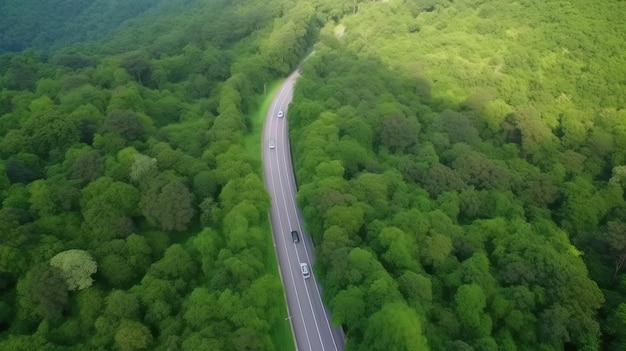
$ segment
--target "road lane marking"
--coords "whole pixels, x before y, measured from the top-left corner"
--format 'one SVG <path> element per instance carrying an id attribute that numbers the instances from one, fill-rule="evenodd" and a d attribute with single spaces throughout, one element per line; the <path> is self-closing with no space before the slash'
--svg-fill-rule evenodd
<path id="1" fill-rule="evenodd" d="M 321 293 L 317 284 L 317 280 L 314 280 L 315 290 L 323 308 L 324 318 L 333 342 L 335 350 L 338 350 L 337 344 L 335 340 L 331 325 L 324 305 L 321 297 Z M 289 203 L 295 212 L 295 218 L 297 222 L 297 227 L 302 234 L 303 238 L 304 238 L 304 232 L 302 227 L 298 210 L 295 201 Z M 286 155 L 289 150 L 290 160 L 291 159 L 290 146 L 286 147 L 282 146 L 283 165 L 285 170 L 289 170 L 290 168 Z M 287 172 L 287 181 L 289 189 L 295 194 L 297 193 L 297 188 L 295 185 L 295 180 L 290 176 L 290 172 Z M 304 247 L 308 262 L 313 262 L 306 244 L 304 244 Z M 289 138 L 286 129 L 283 123 L 283 134 L 288 142 Z M 291 83 L 295 85 L 295 80 Z M 281 193 L 283 188 L 281 183 Z M 307 243 L 304 239 L 303 243 Z M 291 173 L 293 175 L 293 169 Z M 307 293 L 308 295 L 308 288 Z M 309 301 L 310 303 L 310 296 Z"/>
<path id="2" fill-rule="evenodd" d="M 282 196 L 287 215 L 287 220 L 290 228 L 293 228 L 289 214 L 289 210 L 295 208 L 295 200 L 293 196 L 285 197 L 285 189 L 292 190 L 289 188 L 285 188 L 283 181 L 283 176 L 279 174 L 280 191 Z M 312 302 L 312 301 L 308 286 L 305 279 L 304 283 L 308 301 L 311 308 L 311 312 L 314 320 L 315 328 L 317 332 L 322 350 L 325 350 L 323 339 L 321 333 L 320 326 L 317 320 L 317 314 Z M 285 132 L 286 132 L 285 124 L 283 122 L 282 127 L 282 134 L 284 142 L 280 150 L 283 154 L 283 158 L 284 160 L 286 151 L 290 148 L 284 146 L 288 143 L 288 137 Z M 283 163 L 284 167 L 281 172 L 280 164 L 280 160 L 278 160 L 279 155 L 275 155 L 279 164 L 279 172 L 284 174 L 287 179 L 289 179 L 289 171 L 294 172 L 287 165 Z M 295 248 L 295 252 L 299 262 L 302 262 L 296 246 Z M 289 96 L 280 96 L 280 100 L 283 101 L 286 97 L 289 101 Z M 316 286 L 314 274 L 312 274 L 312 280 Z M 332 330 L 330 334 L 331 339 L 334 339 L 332 332 Z M 297 211 L 294 212 L 297 222 Z M 289 191 L 291 196 L 292 192 L 295 196 L 295 192 Z M 321 296 L 318 296 L 321 303 Z M 306 260 L 310 263 L 310 258 Z M 277 135 L 278 137 L 278 130 Z"/>
<path id="3" fill-rule="evenodd" d="M 283 223 L 281 213 L 279 209 L 278 199 L 271 198 L 276 201 L 276 206 L 273 206 L 278 220 L 278 226 L 280 227 L 279 240 L 282 240 L 285 254 L 287 257 L 287 261 L 294 293 L 296 298 L 296 302 L 300 311 L 300 316 L 308 345 L 310 350 L 312 350 L 311 342 L 306 325 L 306 321 L 304 319 L 304 314 L 300 303 L 300 299 L 295 281 L 291 259 L 287 248 L 282 225 Z M 269 156 L 269 170 L 273 193 L 275 194 L 277 189 L 276 182 L 274 175 L 274 167 L 272 167 L 274 157 L 270 151 Z M 271 116 L 268 130 L 270 134 L 273 132 L 274 120 L 274 110 L 272 110 L 272 116 Z M 296 332 L 293 323 L 292 328 Z M 278 165 L 278 160 L 276 156 L 277 167 Z M 296 339 L 296 348 L 298 348 L 297 341 Z M 293 316 L 293 312 L 288 314 Z M 277 260 L 281 260 L 279 256 Z M 287 305 L 288 309 L 289 311 L 289 305 Z M 278 189 L 282 192 L 282 189 Z M 273 236 L 275 240 L 274 233 Z"/>

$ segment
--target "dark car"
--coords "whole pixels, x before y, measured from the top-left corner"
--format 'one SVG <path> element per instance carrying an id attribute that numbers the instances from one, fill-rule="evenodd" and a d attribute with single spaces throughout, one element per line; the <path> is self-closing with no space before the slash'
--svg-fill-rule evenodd
<path id="1" fill-rule="evenodd" d="M 292 239 L 294 243 L 298 243 L 300 241 L 299 237 L 298 232 L 294 230 L 295 231 L 291 231 Z"/>

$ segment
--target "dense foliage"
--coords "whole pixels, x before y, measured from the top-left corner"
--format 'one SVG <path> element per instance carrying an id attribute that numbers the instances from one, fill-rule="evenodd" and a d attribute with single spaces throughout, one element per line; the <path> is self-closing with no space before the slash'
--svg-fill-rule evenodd
<path id="1" fill-rule="evenodd" d="M 29 48 L 40 50 L 47 50 L 60 49 L 74 43 L 97 40 L 110 37 L 126 28 L 130 22 L 143 18 L 149 18 L 158 20 L 174 11 L 179 11 L 199 2 L 195 0 L 182 0 L 174 2 L 159 0 L 136 0 L 132 1 L 114 0 L 48 0 L 43 2 L 34 0 L 1 0 L 0 5 L 0 54 L 8 52 L 14 52 Z"/>
<path id="2" fill-rule="evenodd" d="M 326 23 L 315 50 L 303 65 L 289 119 L 299 190 L 298 200 L 316 245 L 317 269 L 335 323 L 344 326 L 349 350 L 598 350 L 626 349 L 626 278 L 621 269 L 626 259 L 625 189 L 626 183 L 626 69 L 622 34 L 626 32 L 620 1 L 468 1 L 406 0 L 375 1 L 349 0 L 290 1 L 284 0 L 138 1 L 72 0 L 40 2 L 0 1 L 0 52 L 25 51 L 0 57 L 0 350 L 274 350 L 285 346 L 275 332 L 285 322 L 280 282 L 272 266 L 266 215 L 269 201 L 261 180 L 259 160 L 244 145 L 263 84 L 292 70 L 314 42 L 321 23 Z M 97 45 L 65 46 L 86 40 L 103 40 Z"/>
<path id="3" fill-rule="evenodd" d="M 162 17 L 140 20 L 103 45 L 72 48 L 46 55 L 32 50 L 0 56 L 0 299 L 0 350 L 268 350 L 290 348 L 289 341 L 277 333 L 286 326 L 283 293 L 275 267 L 267 220 L 269 200 L 261 178 L 259 158 L 246 148 L 244 137 L 249 133 L 250 115 L 254 113 L 265 84 L 295 66 L 318 30 L 312 7 L 297 7 L 283 1 L 220 1 L 197 5 L 190 11 L 184 5 Z M 155 2 L 73 1 L 78 4 L 109 4 L 115 13 L 124 4 L 141 7 Z M 3 3 L 15 10 L 33 8 L 31 2 Z M 288 45 L 289 56 L 277 57 L 281 45 Z M 29 39 L 17 38 L 24 46 L 29 45 Z"/>
<path id="4" fill-rule="evenodd" d="M 298 199 L 317 248 L 317 267 L 335 323 L 343 325 L 350 350 L 412 350 L 429 348 L 433 350 L 622 350 L 626 348 L 626 277 L 620 269 L 626 255 L 624 182 L 626 155 L 626 60 L 622 44 L 626 28 L 619 1 L 549 2 L 530 0 L 526 1 L 475 2 L 399 1 L 361 3 L 351 15 L 327 25 L 312 56 L 304 63 L 289 118 L 299 192 Z"/>

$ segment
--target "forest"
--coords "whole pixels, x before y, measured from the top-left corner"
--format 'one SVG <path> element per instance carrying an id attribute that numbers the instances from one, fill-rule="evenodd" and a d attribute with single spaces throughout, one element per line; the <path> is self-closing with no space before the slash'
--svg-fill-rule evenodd
<path id="1" fill-rule="evenodd" d="M 49 16 L 50 23 L 71 14 L 64 10 L 79 3 L 108 4 L 122 17 L 102 22 L 98 18 L 84 17 L 85 22 L 105 26 L 103 33 L 118 33 L 110 38 L 84 42 L 57 50 L 33 44 L 28 50 L 0 55 L 0 350 L 293 350 L 281 283 L 277 272 L 267 216 L 270 200 L 263 186 L 259 147 L 249 148 L 253 120 L 263 99 L 264 84 L 270 84 L 298 63 L 320 29 L 312 8 L 281 1 L 191 1 L 159 18 L 156 14 L 135 18 L 132 24 L 117 26 L 124 16 L 135 16 L 116 6 L 126 2 L 55 1 L 66 5 Z M 51 9 L 40 8 L 30 12 L 35 2 L 2 2 L 3 7 L 31 13 L 34 19 Z M 19 35 L 2 31 L 28 47 L 31 28 L 25 25 Z M 73 7 L 82 17 L 95 13 Z M 67 26 L 81 23 L 68 21 Z"/>
<path id="2" fill-rule="evenodd" d="M 626 155 L 626 56 L 622 44 L 626 31 L 621 2 L 605 1 L 546 2 L 529 0 L 491 3 L 476 1 L 450 2 L 404 1 L 361 3 L 357 12 L 324 25 L 312 56 L 305 61 L 290 111 L 290 133 L 299 188 L 298 201 L 317 248 L 316 273 L 321 277 L 334 322 L 344 327 L 348 350 L 626 350 L 626 278 L 621 267 L 626 259 L 624 182 Z"/>
<path id="3" fill-rule="evenodd" d="M 299 204 L 316 247 L 316 273 L 335 324 L 344 327 L 347 350 L 626 350 L 626 200 L 626 59 L 622 2 L 611 0 L 542 1 L 342 0 L 180 0 L 176 1 L 58 0 L 48 2 L 0 0 L 0 350 L 293 350 L 267 217 L 270 202 L 262 180 L 259 136 L 253 119 L 263 117 L 264 89 L 297 68 L 301 71 L 288 117 Z"/>

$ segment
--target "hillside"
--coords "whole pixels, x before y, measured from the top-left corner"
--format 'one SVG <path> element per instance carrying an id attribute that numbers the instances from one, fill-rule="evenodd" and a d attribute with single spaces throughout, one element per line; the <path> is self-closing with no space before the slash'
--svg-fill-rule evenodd
<path id="1" fill-rule="evenodd" d="M 293 348 L 267 221 L 268 200 L 261 175 L 258 134 L 254 127 L 266 87 L 298 67 L 301 71 L 288 117 L 293 158 L 299 187 L 298 202 L 316 246 L 315 272 L 335 322 L 345 330 L 348 350 L 626 350 L 626 199 L 626 52 L 622 46 L 626 25 L 623 2 L 611 0 L 539 1 L 341 0 L 297 1 L 278 0 L 140 1 L 70 0 L 45 2 L 0 0 L 0 64 L 0 350 L 280 350 Z"/>
<path id="2" fill-rule="evenodd" d="M 21 33 L 33 34 L 18 45 L 30 49 L 0 56 L 0 304 L 0 350 L 258 350 L 293 349 L 290 330 L 284 319 L 286 312 L 267 220 L 269 199 L 262 183 L 258 144 L 260 131 L 251 129 L 266 87 L 298 63 L 318 29 L 310 9 L 280 1 L 222 1 L 198 2 L 193 8 L 182 6 L 192 2 L 172 2 L 168 13 L 159 13 L 158 2 L 91 2 L 73 13 L 35 7 L 33 2 L 5 5 L 33 16 L 33 21 L 50 11 L 50 22 L 75 25 L 77 19 L 108 3 L 111 12 L 109 38 L 41 52 L 39 34 L 26 27 Z M 69 30 L 55 45 L 86 39 Z M 145 15 L 124 9 L 145 4 Z M 298 31 L 285 42 L 285 28 Z M 288 49 L 279 48 L 277 36 Z M 294 26 L 286 18 L 298 20 Z"/>
<path id="3" fill-rule="evenodd" d="M 299 187 L 299 202 L 319 251 L 318 267 L 336 323 L 342 323 L 351 350 L 412 350 L 414 345 L 427 343 L 432 350 L 620 350 L 626 347 L 623 329 L 626 291 L 621 267 L 625 253 L 624 166 L 626 159 L 626 53 L 622 46 L 626 25 L 621 2 L 607 1 L 544 2 L 530 1 L 478 2 L 396 1 L 360 3 L 356 12 L 326 26 L 312 56 L 304 64 L 291 111 L 290 128 Z"/>

